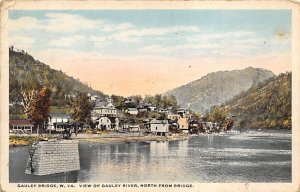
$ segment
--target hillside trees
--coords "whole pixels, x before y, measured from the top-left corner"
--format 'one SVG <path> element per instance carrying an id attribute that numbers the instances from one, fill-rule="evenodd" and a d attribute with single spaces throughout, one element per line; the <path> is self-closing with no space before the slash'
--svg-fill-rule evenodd
<path id="1" fill-rule="evenodd" d="M 226 113 L 236 115 L 235 124 L 239 129 L 250 128 L 285 128 L 290 129 L 292 126 L 291 122 L 292 104 L 291 100 L 292 94 L 292 89 L 291 82 L 292 76 L 291 72 L 287 72 L 279 75 L 274 78 L 271 78 L 250 89 L 243 94 L 236 97 L 221 107 Z"/>
<path id="2" fill-rule="evenodd" d="M 51 98 L 51 105 L 56 106 L 59 108 L 66 108 L 70 107 L 72 100 L 78 93 L 87 93 L 96 94 L 99 96 L 104 98 L 105 96 L 102 92 L 93 90 L 92 88 L 81 82 L 77 80 L 72 77 L 68 76 L 60 70 L 56 70 L 52 69 L 47 65 L 35 59 L 24 51 L 14 51 L 18 49 L 16 49 L 12 46 L 9 50 L 9 89 L 10 87 L 9 96 L 10 110 L 20 114 L 24 112 L 15 110 L 20 108 L 16 105 L 21 105 L 23 101 L 25 106 L 22 106 L 28 110 L 28 105 L 31 101 L 34 94 L 35 96 L 39 90 L 43 87 L 47 87 L 52 91 Z"/>
<path id="3" fill-rule="evenodd" d="M 77 125 L 81 123 L 85 123 L 90 124 L 91 122 L 91 111 L 93 110 L 94 106 L 94 104 L 90 101 L 88 96 L 86 94 L 80 93 L 75 100 L 73 104 L 73 110 L 72 117 L 74 121 L 75 121 Z"/>
<path id="4" fill-rule="evenodd" d="M 50 104 L 51 90 L 48 88 L 43 87 L 34 97 L 29 107 L 29 117 L 35 126 L 39 125 L 39 127 L 42 127 L 47 120 L 49 116 L 49 114 L 48 116 Z"/>

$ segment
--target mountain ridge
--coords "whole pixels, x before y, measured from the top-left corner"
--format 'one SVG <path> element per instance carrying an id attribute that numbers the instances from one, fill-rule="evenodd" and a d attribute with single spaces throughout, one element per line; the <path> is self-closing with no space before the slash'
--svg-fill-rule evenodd
<path id="1" fill-rule="evenodd" d="M 291 129 L 292 103 L 291 99 L 292 95 L 292 72 L 287 72 L 281 74 L 255 86 L 250 89 L 242 94 L 239 95 L 224 105 L 220 106 L 218 110 L 230 116 L 234 116 L 235 120 L 235 124 L 237 128 L 284 128 Z"/>
<path id="2" fill-rule="evenodd" d="M 209 73 L 199 79 L 193 81 L 189 83 L 178 87 L 172 90 L 165 93 L 167 95 L 174 95 L 182 106 L 183 107 L 198 111 L 201 113 L 205 113 L 209 111 L 211 107 L 220 105 L 231 99 L 242 92 L 247 90 L 253 86 L 271 77 L 276 76 L 270 71 L 265 69 L 259 68 L 247 67 L 247 68 L 240 70 L 224 71 L 220 71 Z"/>

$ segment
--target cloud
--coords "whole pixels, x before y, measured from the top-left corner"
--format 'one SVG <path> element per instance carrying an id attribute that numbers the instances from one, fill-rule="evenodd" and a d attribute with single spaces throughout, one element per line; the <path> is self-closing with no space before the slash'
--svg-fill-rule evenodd
<path id="1" fill-rule="evenodd" d="M 31 40 L 24 41 L 22 47 L 26 48 L 32 46 L 36 46 L 32 42 L 33 37 L 37 43 L 42 42 L 44 46 L 61 47 L 66 47 L 73 49 L 72 45 L 77 42 L 85 41 L 88 46 L 84 47 L 96 51 L 101 51 L 105 50 L 106 53 L 113 55 L 119 53 L 126 55 L 135 52 L 140 55 L 145 55 L 170 56 L 171 53 L 175 57 L 188 57 L 192 56 L 213 57 L 240 57 L 248 55 L 255 55 L 264 54 L 270 52 L 290 51 L 290 35 L 284 32 L 280 32 L 275 35 L 267 36 L 255 31 L 239 30 L 241 31 L 225 31 L 225 32 L 205 30 L 197 26 L 189 25 L 186 26 L 182 25 L 166 27 L 143 27 L 127 22 L 114 22 L 106 20 L 90 19 L 68 12 L 70 13 L 45 13 L 46 18 L 24 17 L 10 19 L 9 24 L 10 36 L 21 34 L 26 34 Z M 44 34 L 46 35 L 36 37 L 35 34 Z M 15 40 L 16 46 L 21 43 Z M 121 46 L 114 46 L 120 43 L 122 43 Z M 75 47 L 77 49 L 83 47 Z M 47 36 L 52 37 L 47 39 Z M 37 38 L 43 38 L 42 40 Z"/>
<path id="2" fill-rule="evenodd" d="M 280 39 L 277 37 L 263 37 L 251 31 L 239 31 L 219 33 L 212 33 L 201 31 L 200 33 L 188 35 L 176 44 L 174 45 L 167 45 L 163 43 L 148 45 L 138 49 L 138 53 L 155 55 L 172 54 L 175 56 L 188 56 L 217 57 L 241 57 L 253 55 L 258 55 L 265 54 L 269 52 L 275 52 L 290 51 L 290 39 L 287 34 L 285 38 Z"/>
<path id="3" fill-rule="evenodd" d="M 160 46 L 162 45 L 154 44 L 156 45 L 152 45 L 145 47 L 141 48 L 137 51 L 144 53 L 170 53 L 179 51 L 179 52 L 196 50 L 203 49 L 207 50 L 208 49 L 221 49 L 224 47 L 218 44 L 184 44 L 172 46 L 164 47 Z"/>
<path id="4" fill-rule="evenodd" d="M 175 27 L 155 28 L 147 28 L 133 29 L 116 33 L 113 35 L 112 36 L 113 39 L 124 42 L 136 42 L 139 40 L 138 38 L 150 36 L 163 36 L 170 35 L 179 36 L 186 35 L 190 33 L 193 33 L 201 31 L 200 30 L 198 27 L 194 26 L 173 26 Z"/>
<path id="5" fill-rule="evenodd" d="M 119 31 L 123 30 L 127 30 L 133 27 L 133 25 L 129 23 L 123 23 L 115 24 L 105 20 L 96 20 L 88 19 L 79 15 L 74 14 L 70 13 L 48 13 L 44 15 L 48 18 L 46 19 L 39 19 L 32 17 L 27 16 L 9 20 L 9 30 L 12 32 L 28 30 L 41 30 L 54 33 L 68 33 L 80 31 L 85 30 L 96 30 L 106 32 Z"/>
<path id="6" fill-rule="evenodd" d="M 46 31 L 55 32 L 72 32 L 80 30 L 94 29 L 98 27 L 99 22 L 93 20 L 87 19 L 78 15 L 72 14 L 52 13 L 48 13 L 47 12 L 46 17 L 48 17 L 47 23 L 45 23 L 44 28 Z"/>
<path id="7" fill-rule="evenodd" d="M 198 27 L 194 26 L 177 26 L 166 28 L 140 28 L 131 24 L 127 23 L 122 23 L 124 24 L 117 25 L 116 24 L 115 29 L 120 30 L 120 31 L 113 30 L 116 32 L 115 33 L 109 34 L 104 34 L 97 36 L 92 36 L 89 38 L 96 46 L 100 46 L 104 43 L 112 42 L 114 41 L 126 43 L 132 43 L 141 41 L 143 37 L 150 37 L 155 38 L 159 37 L 162 39 L 168 37 L 173 34 L 173 36 L 178 37 L 192 33 L 198 32 L 200 31 Z"/>
<path id="8" fill-rule="evenodd" d="M 77 42 L 78 42 L 82 41 L 86 39 L 85 36 L 79 35 L 73 35 L 75 36 L 65 37 L 61 37 L 61 38 L 50 41 L 49 45 L 57 47 L 66 47 L 71 45 Z"/>
<path id="9" fill-rule="evenodd" d="M 257 37 L 256 33 L 255 33 L 251 31 L 232 31 L 230 32 L 225 32 L 221 33 L 215 32 L 207 32 L 199 34 L 192 35 L 188 37 L 187 36 L 187 41 L 191 42 L 195 42 L 202 41 L 200 42 L 207 41 L 214 41 L 218 40 L 235 39 L 255 38 Z"/>
<path id="10" fill-rule="evenodd" d="M 32 17 L 24 16 L 26 17 L 21 17 L 17 19 L 10 19 L 9 21 L 8 28 L 10 32 L 18 31 L 31 30 L 38 30 L 43 29 L 43 22 L 36 19 L 37 18 Z"/>
<path id="11" fill-rule="evenodd" d="M 35 42 L 35 39 L 30 37 L 24 36 L 18 36 L 17 35 L 9 37 L 9 43 L 10 45 L 14 45 L 16 47 L 20 49 L 31 49 Z"/>

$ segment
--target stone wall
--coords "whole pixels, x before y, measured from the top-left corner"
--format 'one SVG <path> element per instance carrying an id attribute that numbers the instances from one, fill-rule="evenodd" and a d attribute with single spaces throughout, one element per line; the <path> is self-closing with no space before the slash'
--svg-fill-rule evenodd
<path id="1" fill-rule="evenodd" d="M 48 141 L 40 141 L 32 146 L 27 164 L 27 167 L 25 173 L 28 174 L 41 175 L 45 175 L 78 170 L 80 169 L 78 143 L 77 141 L 67 140 L 50 140 Z"/>

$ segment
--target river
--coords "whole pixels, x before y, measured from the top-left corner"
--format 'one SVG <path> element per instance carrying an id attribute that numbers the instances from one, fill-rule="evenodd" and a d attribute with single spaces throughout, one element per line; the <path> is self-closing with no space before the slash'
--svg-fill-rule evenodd
<path id="1" fill-rule="evenodd" d="M 291 182 L 291 131 L 252 131 L 245 133 L 228 135 L 209 135 L 191 136 L 188 140 L 178 141 L 158 142 L 154 141 L 148 142 L 126 143 L 103 144 L 83 142 L 79 142 L 80 164 L 81 170 L 65 173 L 43 176 L 25 175 L 25 168 L 28 155 L 28 147 L 10 147 L 9 154 L 9 181 L 15 183 L 24 182 L 49 182 L 53 183 L 58 182 L 75 182 L 110 183 L 145 182 L 149 183 L 154 182 L 189 182 L 201 183 L 208 182 Z"/>

